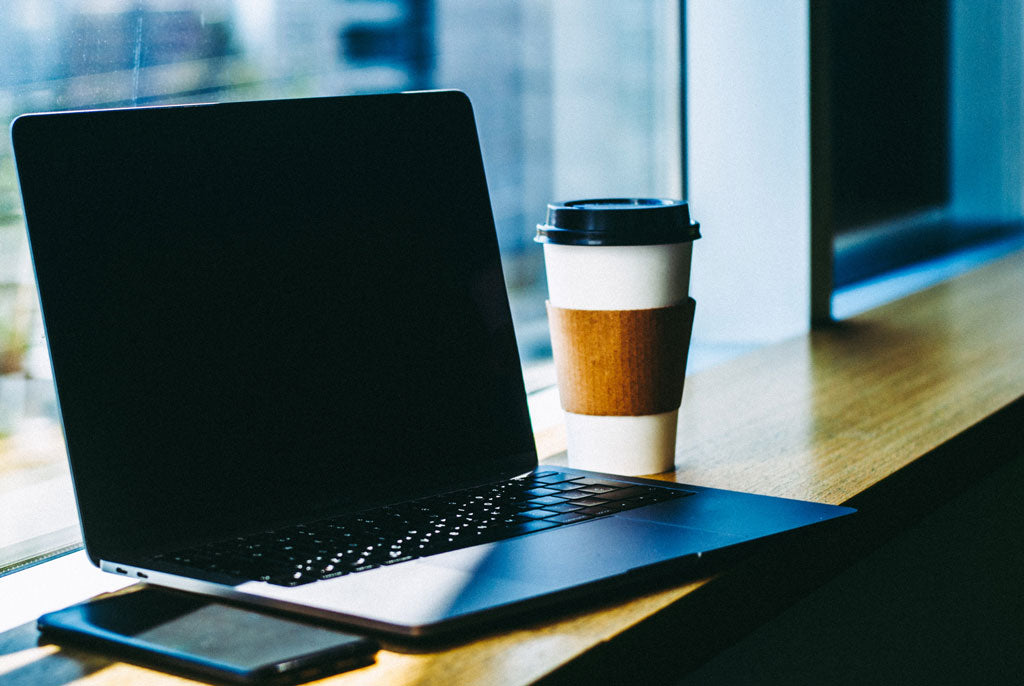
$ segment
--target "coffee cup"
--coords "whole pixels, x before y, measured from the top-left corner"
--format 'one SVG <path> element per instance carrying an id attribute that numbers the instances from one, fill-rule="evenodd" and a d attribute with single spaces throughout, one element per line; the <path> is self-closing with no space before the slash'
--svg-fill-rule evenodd
<path id="1" fill-rule="evenodd" d="M 655 474 L 674 468 L 676 432 L 695 304 L 688 294 L 693 241 L 700 237 L 699 224 L 691 220 L 687 203 L 677 200 L 637 198 L 612 198 L 549 203 L 545 224 L 538 225 L 536 241 L 543 244 L 549 296 L 547 306 L 560 397 L 566 420 L 569 466 L 623 475 Z"/>

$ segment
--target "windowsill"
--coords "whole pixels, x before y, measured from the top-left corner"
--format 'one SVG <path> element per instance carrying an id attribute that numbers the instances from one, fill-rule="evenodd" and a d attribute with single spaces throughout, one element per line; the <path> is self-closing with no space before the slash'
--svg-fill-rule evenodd
<path id="1" fill-rule="evenodd" d="M 867 281 L 887 280 L 891 272 L 916 271 L 919 266 L 942 261 L 946 256 L 968 253 L 997 244 L 1016 241 L 1020 243 L 1024 237 L 1024 221 L 972 221 L 952 218 L 950 209 L 942 207 L 936 207 L 874 224 L 840 232 L 834 238 L 834 277 L 836 290 L 843 290 Z"/>
<path id="2" fill-rule="evenodd" d="M 129 585 L 133 582 L 99 570 L 90 563 L 84 550 L 80 550 L 0 578 L 0 605 L 3 609 L 0 619 L 0 632 L 34 620 L 41 614 L 73 604 L 100 593 L 113 591 Z"/>
<path id="3" fill-rule="evenodd" d="M 567 612 L 517 630 L 488 634 L 468 643 L 418 655 L 384 653 L 365 676 L 379 682 L 423 679 L 442 674 L 449 680 L 528 682 L 554 672 L 570 678 L 596 666 L 629 663 L 639 674 L 662 663 L 632 664 L 623 652 L 670 635 L 674 645 L 691 645 L 692 651 L 665 650 L 688 668 L 789 602 L 807 591 L 807 585 L 851 555 L 860 555 L 1024 447 L 1018 424 L 1024 411 L 1024 370 L 1019 353 L 1024 327 L 1018 295 L 1024 291 L 1024 252 L 1016 252 L 990 265 L 821 330 L 707 368 L 688 377 L 681 413 L 676 471 L 656 478 L 837 504 L 848 503 L 861 510 L 839 534 L 802 538 L 779 553 L 777 549 L 703 580 L 637 592 L 578 613 Z M 121 584 L 123 580 L 93 570 L 80 552 L 0 580 L 4 628 Z M 558 422 L 537 431 L 542 457 L 549 458 L 565 449 Z M 557 416 L 557 400 L 534 408 L 537 417 Z"/>
<path id="4" fill-rule="evenodd" d="M 833 294 L 832 307 L 833 316 L 840 321 L 953 278 L 1024 247 L 1024 236 L 1016 235 L 1011 237 L 975 246 L 946 255 L 936 257 L 871 278 L 853 285 L 837 289 Z"/>

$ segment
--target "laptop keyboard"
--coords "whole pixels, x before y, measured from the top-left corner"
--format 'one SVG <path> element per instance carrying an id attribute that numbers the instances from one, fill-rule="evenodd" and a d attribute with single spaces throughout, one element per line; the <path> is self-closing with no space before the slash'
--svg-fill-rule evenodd
<path id="1" fill-rule="evenodd" d="M 192 569 L 287 586 L 294 586 L 480 544 L 592 519 L 694 493 L 690 491 L 637 485 L 546 470 L 511 480 L 302 525 L 291 526 L 156 557 Z"/>

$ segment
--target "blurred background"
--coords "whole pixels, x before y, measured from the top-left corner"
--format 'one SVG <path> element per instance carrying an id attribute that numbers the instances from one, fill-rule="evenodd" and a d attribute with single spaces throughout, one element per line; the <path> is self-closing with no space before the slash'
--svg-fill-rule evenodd
<path id="1" fill-rule="evenodd" d="M 585 195 L 629 194 L 679 197 L 681 193 L 680 4 L 666 1 L 423 0 L 0 0 L 0 120 L 7 124 L 24 112 L 301 97 L 457 87 L 468 94 L 474 105 L 524 369 L 531 390 L 552 384 L 541 249 L 531 240 L 550 200 Z M 25 233 L 9 135 L 0 136 L 0 523 L 0 572 L 79 545 L 78 530 Z"/>
<path id="2" fill-rule="evenodd" d="M 608 196 L 684 197 L 703 230 L 694 252 L 691 293 L 698 303 L 688 371 L 806 332 L 964 271 L 1024 245 L 1024 0 L 905 0 L 275 0 L 0 0 L 0 120 L 6 124 L 23 112 L 456 88 L 467 92 L 474 105 L 516 330 L 534 417 L 559 417 L 545 316 L 542 251 L 531 239 L 551 200 Z M 8 136 L 0 146 L 0 575 L 81 545 Z"/>

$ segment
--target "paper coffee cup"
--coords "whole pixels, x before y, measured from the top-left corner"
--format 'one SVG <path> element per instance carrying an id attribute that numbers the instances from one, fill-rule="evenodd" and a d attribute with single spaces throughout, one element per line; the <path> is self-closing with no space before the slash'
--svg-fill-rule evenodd
<path id="1" fill-rule="evenodd" d="M 695 302 L 687 296 L 693 243 L 699 236 L 699 225 L 691 220 L 686 202 L 656 199 L 598 199 L 549 204 L 546 223 L 539 226 L 536 241 L 543 243 L 549 292 L 548 311 L 561 400 L 566 418 L 569 464 L 580 468 L 626 475 L 654 474 L 674 468 L 677 423 Z"/>

